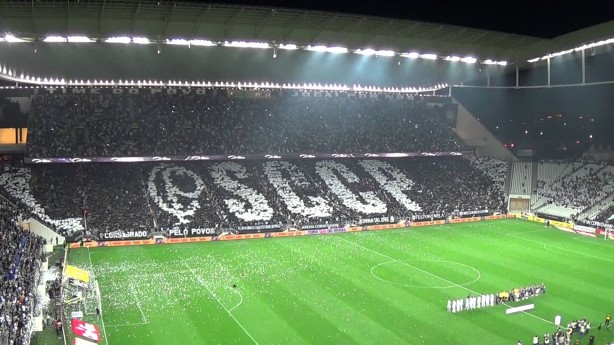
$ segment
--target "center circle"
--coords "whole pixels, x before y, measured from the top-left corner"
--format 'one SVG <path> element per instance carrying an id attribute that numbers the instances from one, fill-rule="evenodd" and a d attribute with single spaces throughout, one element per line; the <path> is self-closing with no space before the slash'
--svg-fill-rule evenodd
<path id="1" fill-rule="evenodd" d="M 443 289 L 467 286 L 479 280 L 481 276 L 481 272 L 471 266 L 457 262 L 442 260 L 416 259 L 408 260 L 394 260 L 381 263 L 376 265 L 371 268 L 371 274 L 378 280 L 392 284 L 402 286 L 416 288 Z"/>

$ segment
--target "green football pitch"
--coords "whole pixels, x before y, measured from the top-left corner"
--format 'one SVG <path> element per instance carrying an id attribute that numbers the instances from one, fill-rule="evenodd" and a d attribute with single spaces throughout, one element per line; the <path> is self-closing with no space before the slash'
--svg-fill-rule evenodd
<path id="1" fill-rule="evenodd" d="M 533 336 L 555 331 L 554 317 L 561 314 L 564 325 L 575 319 L 588 318 L 599 345 L 614 341 L 614 330 L 597 329 L 607 312 L 614 312 L 614 243 L 547 228 L 540 224 L 510 219 L 408 229 L 269 239 L 129 247 L 108 247 L 71 250 L 68 262 L 93 271 L 101 290 L 102 320 L 90 315 L 85 319 L 100 325 L 104 345 L 169 344 L 185 345 L 224 344 L 513 344 L 520 340 L 529 345 Z M 447 299 L 491 293 L 544 282 L 548 293 L 511 305 L 536 304 L 530 312 L 506 315 L 504 305 L 456 313 L 446 312 Z M 584 337 L 581 344 L 588 344 L 588 337 Z"/>

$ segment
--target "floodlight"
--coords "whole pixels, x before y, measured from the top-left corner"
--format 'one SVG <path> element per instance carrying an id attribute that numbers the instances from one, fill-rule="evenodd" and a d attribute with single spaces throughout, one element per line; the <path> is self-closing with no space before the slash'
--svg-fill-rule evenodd
<path id="1" fill-rule="evenodd" d="M 4 37 L 4 39 L 5 41 L 10 43 L 19 42 L 25 42 L 27 41 L 20 38 L 18 38 L 11 34 L 6 34 Z"/>
<path id="2" fill-rule="evenodd" d="M 290 50 L 294 50 L 298 49 L 298 46 L 295 44 L 281 44 L 277 46 L 279 49 Z"/>
<path id="3" fill-rule="evenodd" d="M 87 37 L 85 36 L 69 36 L 68 35 L 67 40 L 69 43 L 88 43 L 95 42 L 95 40 Z"/>
<path id="4" fill-rule="evenodd" d="M 346 48 L 337 46 L 329 47 L 321 45 L 316 45 L 318 46 L 307 46 L 305 49 L 307 50 L 319 52 L 340 53 L 347 53 L 349 50 Z"/>
<path id="5" fill-rule="evenodd" d="M 472 64 L 477 62 L 477 59 L 474 57 L 468 56 L 461 59 L 462 62 Z"/>
<path id="6" fill-rule="evenodd" d="M 196 40 L 191 40 L 188 42 L 192 45 L 197 46 L 214 46 L 218 44 L 212 41 L 208 40 L 194 39 Z"/>
<path id="7" fill-rule="evenodd" d="M 437 59 L 437 55 L 435 54 L 420 54 L 419 57 L 424 59 L 433 60 Z"/>
<path id="8" fill-rule="evenodd" d="M 190 45 L 190 43 L 188 40 L 182 39 L 170 39 L 172 40 L 167 39 L 165 42 L 166 44 L 179 45 Z"/>
<path id="9" fill-rule="evenodd" d="M 419 53 L 415 52 L 412 52 L 408 53 L 404 53 L 399 56 L 410 58 L 413 59 L 415 59 L 419 57 Z"/>
<path id="10" fill-rule="evenodd" d="M 131 41 L 130 37 L 122 36 L 118 37 L 110 37 L 104 40 L 105 43 L 122 43 L 127 44 L 131 42 Z"/>
<path id="11" fill-rule="evenodd" d="M 133 37 L 132 40 L 133 43 L 138 44 L 147 44 L 151 43 L 149 39 L 145 37 Z"/>
<path id="12" fill-rule="evenodd" d="M 263 42 L 254 42 L 234 41 L 230 42 L 226 41 L 223 45 L 229 47 L 251 48 L 260 48 L 262 49 L 271 47 L 270 44 Z"/>
<path id="13" fill-rule="evenodd" d="M 49 43 L 58 42 L 67 42 L 67 40 L 65 37 L 59 36 L 48 36 L 42 41 L 45 42 Z"/>

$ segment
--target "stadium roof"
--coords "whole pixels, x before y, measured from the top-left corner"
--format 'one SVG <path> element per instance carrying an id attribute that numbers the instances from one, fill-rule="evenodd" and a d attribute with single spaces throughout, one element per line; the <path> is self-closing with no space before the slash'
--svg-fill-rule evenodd
<path id="1" fill-rule="evenodd" d="M 528 59 L 572 48 L 589 42 L 612 38 L 614 31 L 614 20 L 552 39 L 548 39 L 456 26 L 406 20 L 315 11 L 307 11 L 279 8 L 200 3 L 114 0 L 64 1 L 40 0 L 0 2 L 0 32 L 34 40 L 43 38 L 49 35 L 82 35 L 94 38 L 103 38 L 117 36 L 145 37 L 155 40 L 182 38 L 188 39 L 195 38 L 217 41 L 230 41 L 234 40 L 287 43 L 302 45 L 339 45 L 353 49 L 363 48 L 388 49 L 400 52 L 431 52 L 441 55 L 470 55 L 485 59 L 506 60 L 512 62 L 524 62 Z"/>

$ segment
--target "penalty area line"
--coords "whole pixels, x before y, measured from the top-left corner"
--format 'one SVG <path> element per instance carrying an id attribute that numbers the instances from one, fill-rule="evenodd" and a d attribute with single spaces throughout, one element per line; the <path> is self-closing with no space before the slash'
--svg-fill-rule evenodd
<path id="1" fill-rule="evenodd" d="M 231 312 L 220 300 L 213 292 L 206 283 L 203 282 L 203 281 L 185 261 L 182 261 L 182 263 L 191 273 L 195 277 L 199 284 L 206 288 L 211 295 L 218 303 L 228 314 L 235 322 L 254 343 L 254 344 L 259 345 L 259 344 L 254 338 L 240 322 L 236 318 Z"/>

